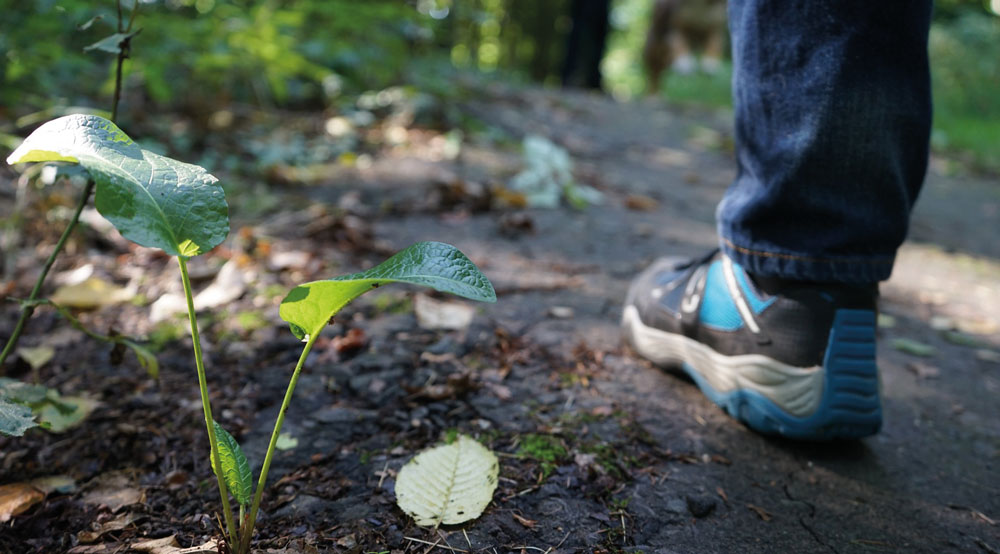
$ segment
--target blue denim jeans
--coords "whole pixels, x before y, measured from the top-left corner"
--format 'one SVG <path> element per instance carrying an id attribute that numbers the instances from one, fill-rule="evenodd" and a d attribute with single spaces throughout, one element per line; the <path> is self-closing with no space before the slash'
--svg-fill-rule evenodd
<path id="1" fill-rule="evenodd" d="M 717 218 L 721 247 L 731 258 L 752 273 L 799 280 L 853 283 L 869 283 L 889 278 L 897 249 L 906 236 L 910 211 L 918 195 L 927 167 L 931 112 L 927 38 L 932 7 L 930 0 L 729 0 L 729 21 L 733 50 L 733 89 L 738 175 L 718 207 Z"/>

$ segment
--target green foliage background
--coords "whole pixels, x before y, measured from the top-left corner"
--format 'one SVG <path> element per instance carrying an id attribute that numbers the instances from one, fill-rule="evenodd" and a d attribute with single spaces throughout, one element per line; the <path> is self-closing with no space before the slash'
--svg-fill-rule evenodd
<path id="1" fill-rule="evenodd" d="M 436 94 L 453 91 L 454 70 L 491 73 L 497 78 L 557 84 L 566 35 L 570 28 L 569 0 L 169 0 L 143 0 L 137 21 L 143 32 L 134 40 L 132 60 L 127 64 L 126 104 L 141 114 L 170 109 L 204 115 L 238 101 L 262 107 L 303 108 L 327 107 L 365 92 L 407 83 Z M 111 55 L 82 50 L 112 32 L 116 4 L 110 0 L 0 0 L 0 133 L 13 131 L 9 123 L 24 115 L 56 106 L 105 106 L 113 86 Z M 933 145 L 940 151 L 956 152 L 977 166 L 990 170 L 1000 170 L 1000 19 L 993 12 L 999 0 L 937 0 L 930 44 L 936 112 Z M 613 0 L 609 46 L 603 65 L 606 89 L 619 99 L 639 95 L 644 86 L 639 58 L 652 0 Z M 724 107 L 729 105 L 729 73 L 670 77 L 664 93 L 669 100 Z M 103 18 L 84 31 L 76 28 L 96 15 Z"/>

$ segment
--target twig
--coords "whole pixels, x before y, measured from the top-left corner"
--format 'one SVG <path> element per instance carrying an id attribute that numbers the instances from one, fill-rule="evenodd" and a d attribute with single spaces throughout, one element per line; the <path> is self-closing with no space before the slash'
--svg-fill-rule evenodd
<path id="1" fill-rule="evenodd" d="M 388 462 L 387 460 L 382 471 L 377 485 L 376 490 L 381 490 L 382 486 L 382 485 L 387 474 Z"/>
<path id="2" fill-rule="evenodd" d="M 561 546 L 568 538 L 570 536 L 571 532 L 567 532 L 567 533 L 563 538 L 556 546 L 552 547 L 549 548 L 546 552 L 550 552 L 554 550 L 558 550 Z"/>
<path id="3" fill-rule="evenodd" d="M 56 259 L 74 228 L 84 207 L 87 203 L 95 185 L 91 178 L 87 183 L 78 203 L 72 219 L 69 224 L 64 230 L 54 249 L 48 258 L 28 298 L 28 302 L 22 305 L 20 316 L 12 334 L 0 355 L 0 375 L 3 375 L 2 365 L 15 347 L 26 323 L 33 313 L 35 308 L 30 302 L 37 300 L 43 283 Z"/>
<path id="4" fill-rule="evenodd" d="M 89 179 L 78 203 L 73 216 L 50 255 L 29 296 L 29 302 L 37 299 L 43 284 L 56 258 L 61 251 L 68 238 L 78 223 L 81 212 L 88 202 L 95 185 L 94 179 Z M 34 311 L 34 306 L 24 305 L 22 309 L 17 323 L 11 336 L 0 354 L 0 376 L 4 375 L 3 364 L 15 347 L 26 323 Z M 121 94 L 122 71 L 124 59 L 128 57 L 127 50 L 130 46 L 130 39 L 126 39 L 119 44 L 116 71 L 116 80 L 112 104 L 112 111 L 111 118 L 112 122 L 116 121 L 119 101 Z M 121 0 L 116 0 L 118 19 L 117 28 L 120 33 L 123 29 L 123 20 L 121 10 Z M 129 28 L 131 28 L 139 2 L 135 0 L 129 22 Z"/>
<path id="5" fill-rule="evenodd" d="M 423 544 L 456 552 L 468 553 L 468 550 L 461 549 L 445 545 L 445 546 L 440 545 L 440 538 L 437 542 L 431 543 L 431 542 L 411 537 L 404 536 L 404 539 L 407 540 Z"/>

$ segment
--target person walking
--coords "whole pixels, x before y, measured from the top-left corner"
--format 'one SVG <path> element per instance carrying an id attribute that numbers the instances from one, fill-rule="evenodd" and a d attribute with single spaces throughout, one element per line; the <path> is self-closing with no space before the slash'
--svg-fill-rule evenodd
<path id="1" fill-rule="evenodd" d="M 878 282 L 889 278 L 897 250 L 906 236 L 910 213 L 922 185 L 927 166 L 931 117 L 931 101 L 927 42 L 932 6 L 930 1 L 817 0 L 808 2 L 781 2 L 774 0 L 729 0 L 728 17 L 732 43 L 737 176 L 716 210 L 719 249 L 695 260 L 662 258 L 637 276 L 630 287 L 621 319 L 625 336 L 639 354 L 660 365 L 680 365 L 711 400 L 755 431 L 798 439 L 820 440 L 860 438 L 877 433 L 883 423 L 875 348 Z"/>

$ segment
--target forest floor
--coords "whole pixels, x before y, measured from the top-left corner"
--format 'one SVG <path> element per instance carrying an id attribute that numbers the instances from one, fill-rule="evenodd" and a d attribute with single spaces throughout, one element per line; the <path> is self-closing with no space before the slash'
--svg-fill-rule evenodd
<path id="1" fill-rule="evenodd" d="M 280 451 L 272 467 L 256 543 L 262 552 L 606 552 L 685 553 L 734 552 L 1000 552 L 1000 181 L 951 173 L 948 164 L 935 159 L 892 278 L 882 286 L 879 355 L 885 423 L 880 435 L 861 441 L 815 444 L 761 437 L 726 416 L 687 379 L 647 364 L 623 347 L 617 323 L 629 278 L 660 254 L 700 254 L 716 245 L 712 212 L 734 174 L 728 114 L 649 102 L 622 104 L 603 97 L 557 91 L 486 88 L 450 109 L 509 140 L 466 140 L 458 156 L 447 155 L 445 134 L 408 125 L 361 164 L 333 164 L 305 173 L 278 166 L 263 180 L 227 190 L 234 222 L 230 240 L 210 254 L 192 261 L 198 289 L 219 281 L 238 296 L 201 315 L 215 414 L 258 466 L 300 345 L 277 315 L 277 304 L 293 284 L 365 268 L 417 240 L 441 240 L 461 248 L 492 280 L 500 298 L 495 305 L 476 305 L 471 325 L 451 331 L 419 327 L 412 306 L 427 302 L 405 287 L 379 289 L 339 314 L 307 363 L 284 429 L 298 444 Z M 211 475 L 189 339 L 176 313 L 150 323 L 151 308 L 180 290 L 176 264 L 147 249 L 134 247 L 91 217 L 58 263 L 49 291 L 86 273 L 135 292 L 133 301 L 79 313 L 86 326 L 148 338 L 158 350 L 162 376 L 151 380 L 129 353 L 117 366 L 109 362 L 109 347 L 89 339 L 44 307 L 30 323 L 22 345 L 53 347 L 55 356 L 36 371 L 43 384 L 97 402 L 84 424 L 58 434 L 34 429 L 21 438 L 0 438 L 0 486 L 60 475 L 65 486 L 1 525 L 0 552 L 174 552 L 141 545 L 152 538 L 179 547 L 198 546 L 217 536 L 218 495 Z M 394 504 L 394 476 L 405 461 L 454 430 L 476 437 L 500 455 L 500 482 L 491 506 L 474 522 L 432 530 L 420 528 Z M 577 180 L 603 192 L 603 204 L 580 210 L 526 208 L 501 185 L 522 167 L 519 140 L 527 134 L 543 135 L 570 151 Z M 25 296 L 61 227 L 40 217 L 24 219 L 22 244 L 0 293 Z M 57 187 L 25 208 L 43 213 L 51 203 L 72 204 L 73 189 Z M 281 125 L 323 128 L 323 116 L 289 115 Z M 16 304 L 2 306 L 0 336 L 7 337 L 16 318 Z M 30 381 L 33 371 L 23 359 L 7 366 L 7 375 Z M 0 194 L 13 199 L 16 177 L 4 169 Z"/>

